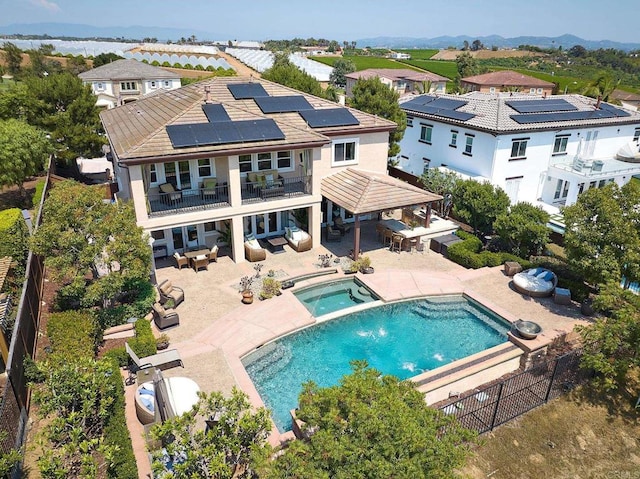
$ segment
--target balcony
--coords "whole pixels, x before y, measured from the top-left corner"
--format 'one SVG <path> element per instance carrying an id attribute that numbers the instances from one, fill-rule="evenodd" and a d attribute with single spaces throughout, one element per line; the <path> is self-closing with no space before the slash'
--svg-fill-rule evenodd
<path id="1" fill-rule="evenodd" d="M 169 193 L 165 193 L 156 191 L 147 193 L 147 208 L 150 218 L 159 217 L 179 213 L 229 207 L 229 188 L 227 184 L 223 184 L 212 188 L 204 188 L 183 190 L 179 190 Z"/>
<path id="2" fill-rule="evenodd" d="M 302 177 L 288 177 L 284 178 L 280 177 L 276 180 L 269 182 L 244 182 L 241 188 L 242 204 L 249 204 L 266 201 L 277 200 L 311 194 L 311 177 L 304 176 Z"/>

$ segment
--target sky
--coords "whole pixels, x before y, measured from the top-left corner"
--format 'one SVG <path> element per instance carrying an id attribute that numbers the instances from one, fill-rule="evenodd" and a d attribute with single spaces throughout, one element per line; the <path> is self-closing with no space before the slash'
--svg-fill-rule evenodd
<path id="1" fill-rule="evenodd" d="M 98 26 L 132 26 L 136 25 L 179 28 L 196 31 L 212 32 L 211 39 L 261 40 L 316 37 L 341 41 L 382 36 L 426 38 L 463 35 L 477 37 L 495 34 L 505 37 L 528 35 L 553 37 L 569 33 L 587 40 L 608 40 L 640 43 L 640 0 L 490 0 L 427 1 L 423 0 L 153 0 L 0 0 L 0 25 L 49 22 L 83 24 Z"/>

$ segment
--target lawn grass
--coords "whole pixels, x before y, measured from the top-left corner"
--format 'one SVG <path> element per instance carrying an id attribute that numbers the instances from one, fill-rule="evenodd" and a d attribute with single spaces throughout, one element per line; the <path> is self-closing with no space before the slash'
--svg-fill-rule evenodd
<path id="1" fill-rule="evenodd" d="M 472 479 L 527 479 L 532 478 L 575 479 L 610 479 L 617 478 L 640 479 L 640 426 L 638 410 L 634 409 L 640 385 L 637 378 L 625 386 L 627 390 L 610 394 L 603 394 L 588 386 L 578 388 L 569 394 L 551 402 L 481 437 L 480 444 L 461 472 L 464 477 Z"/>
<path id="2" fill-rule="evenodd" d="M 425 60 L 429 59 L 440 51 L 437 49 L 396 49 L 395 51 L 402 53 L 406 53 L 411 55 L 411 59 Z"/>
<path id="3" fill-rule="evenodd" d="M 345 56 L 344 59 L 352 61 L 356 67 L 356 71 L 359 71 L 373 68 L 404 69 L 408 68 L 416 70 L 416 68 L 400 62 L 385 58 L 380 57 L 360 56 Z M 325 57 L 317 56 L 312 58 L 314 60 L 322 63 L 331 66 L 342 57 Z"/>
<path id="4" fill-rule="evenodd" d="M 458 73 L 456 63 L 452 61 L 436 60 L 410 59 L 412 60 L 401 60 L 402 63 L 425 70 L 432 72 L 450 79 L 454 79 Z"/>

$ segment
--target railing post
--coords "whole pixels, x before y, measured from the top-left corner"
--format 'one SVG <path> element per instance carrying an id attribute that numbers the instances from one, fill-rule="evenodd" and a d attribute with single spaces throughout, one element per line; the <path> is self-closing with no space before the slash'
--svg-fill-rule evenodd
<path id="1" fill-rule="evenodd" d="M 552 375 L 551 376 L 545 397 L 544 402 L 547 403 L 551 392 L 558 368 L 558 366 L 560 359 L 565 356 L 562 356 L 555 359 L 555 362 Z"/>
<path id="2" fill-rule="evenodd" d="M 503 389 L 504 383 L 505 382 L 500 382 L 499 385 L 498 396 L 496 401 L 496 405 L 493 413 L 491 421 L 490 430 L 494 429 L 498 410 L 500 406 L 501 397 Z"/>

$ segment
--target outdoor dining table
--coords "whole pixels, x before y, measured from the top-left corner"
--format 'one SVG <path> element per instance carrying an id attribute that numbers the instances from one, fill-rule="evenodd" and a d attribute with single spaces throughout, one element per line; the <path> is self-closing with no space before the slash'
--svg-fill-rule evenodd
<path id="1" fill-rule="evenodd" d="M 194 260 L 197 256 L 206 255 L 210 254 L 210 249 L 204 245 L 198 245 L 198 246 L 191 248 L 184 252 L 184 256 L 188 258 L 191 266 L 194 267 Z"/>
<path id="2" fill-rule="evenodd" d="M 415 239 L 418 243 L 422 236 L 429 234 L 429 229 L 423 226 L 412 227 L 398 220 L 392 219 L 387 220 L 383 220 L 380 222 L 381 224 L 395 233 L 400 235 L 404 238 L 403 240 L 403 245 L 405 242 L 404 240 L 410 240 Z M 411 243 L 407 242 L 409 244 Z"/>

